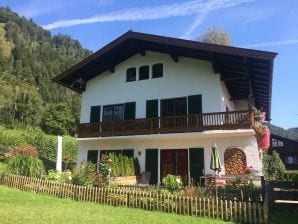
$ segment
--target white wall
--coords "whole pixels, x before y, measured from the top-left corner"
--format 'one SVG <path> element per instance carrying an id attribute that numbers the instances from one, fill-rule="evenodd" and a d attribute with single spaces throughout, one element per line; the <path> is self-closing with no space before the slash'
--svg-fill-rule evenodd
<path id="1" fill-rule="evenodd" d="M 226 110 L 226 106 L 228 107 L 229 111 L 235 111 L 244 110 L 248 110 L 248 100 L 239 100 L 231 101 L 231 97 L 232 98 L 224 82 L 222 80 L 221 83 L 222 98 L 221 105 L 221 110 L 224 111 Z"/>
<path id="2" fill-rule="evenodd" d="M 86 83 L 86 90 L 82 95 L 81 123 L 89 122 L 90 118 L 90 107 L 97 105 L 105 105 L 122 103 L 136 101 L 136 118 L 144 118 L 146 109 L 146 100 L 153 99 L 162 99 L 187 96 L 198 94 L 202 94 L 202 102 L 203 112 L 217 112 L 221 111 L 221 102 L 222 94 L 219 75 L 214 73 L 210 62 L 188 58 L 180 57 L 178 63 L 173 62 L 169 55 L 155 52 L 146 51 L 146 56 L 142 56 L 137 54 L 116 66 L 114 73 L 106 72 L 99 75 Z M 152 65 L 159 62 L 163 63 L 164 69 L 164 74 L 162 78 L 151 79 L 126 83 L 126 69 L 133 66 L 138 67 L 145 65 Z M 151 66 L 150 67 L 151 74 Z"/>
<path id="3" fill-rule="evenodd" d="M 224 153 L 226 149 L 232 146 L 242 149 L 246 155 L 247 161 L 247 165 L 253 165 L 253 167 L 261 173 L 262 164 L 259 156 L 257 142 L 253 130 L 249 129 L 248 130 L 230 131 L 213 131 L 201 133 L 191 133 L 171 134 L 155 135 L 118 137 L 101 139 L 87 140 L 79 140 L 79 147 L 78 164 L 87 159 L 87 151 L 95 149 L 102 150 L 125 149 L 135 149 L 134 154 L 138 157 L 141 167 L 141 171 L 145 171 L 145 150 L 153 148 L 158 149 L 177 149 L 200 148 L 204 148 L 205 168 L 205 174 L 211 174 L 215 173 L 210 169 L 211 147 L 213 139 L 217 144 L 222 164 L 222 170 L 221 174 L 225 174 L 224 163 Z M 138 156 L 138 151 L 141 151 L 141 156 Z"/>
<path id="4" fill-rule="evenodd" d="M 228 107 L 229 111 L 235 111 L 235 106 L 234 102 L 230 100 L 231 98 L 231 96 L 224 82 L 222 80 L 221 83 L 222 97 L 221 106 L 221 110 L 224 111 L 226 110 L 226 107 Z"/>

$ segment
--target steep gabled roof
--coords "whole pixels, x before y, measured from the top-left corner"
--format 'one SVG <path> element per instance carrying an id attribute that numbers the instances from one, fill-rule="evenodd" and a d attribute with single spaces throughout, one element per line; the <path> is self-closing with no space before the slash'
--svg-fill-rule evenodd
<path id="1" fill-rule="evenodd" d="M 147 50 L 168 54 L 174 62 L 179 63 L 180 56 L 210 61 L 214 72 L 220 74 L 230 93 L 233 100 L 247 99 L 250 95 L 254 98 L 256 107 L 261 108 L 267 112 L 267 118 L 270 119 L 272 83 L 273 61 L 277 53 L 226 46 L 205 43 L 161 36 L 129 31 L 111 42 L 96 52 L 70 68 L 53 78 L 52 80 L 61 84 L 78 92 L 84 91 L 85 82 L 106 71 L 114 72 L 115 66 L 132 56 L 138 53 L 145 56 Z"/>

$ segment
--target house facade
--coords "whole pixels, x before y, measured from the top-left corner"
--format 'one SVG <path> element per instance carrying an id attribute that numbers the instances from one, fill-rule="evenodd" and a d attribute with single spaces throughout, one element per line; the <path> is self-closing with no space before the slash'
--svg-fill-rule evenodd
<path id="1" fill-rule="evenodd" d="M 78 129 L 78 165 L 85 161 L 90 160 L 98 165 L 102 155 L 111 152 L 120 153 L 138 158 L 141 171 L 151 172 L 150 184 L 159 183 L 166 174 L 180 175 L 185 183 L 191 181 L 198 183 L 201 176 L 215 173 L 210 169 L 211 147 L 213 140 L 217 144 L 222 163 L 221 174 L 238 174 L 244 165 L 253 165 L 256 170 L 261 172 L 262 164 L 254 132 L 251 126 L 254 122 L 250 107 L 264 108 L 270 117 L 272 70 L 275 53 L 251 50 L 203 43 L 140 33 L 129 31 L 84 60 L 56 77 L 53 80 L 82 94 L 82 102 L 80 122 Z"/>
<path id="2" fill-rule="evenodd" d="M 269 153 L 271 153 L 276 150 L 279 154 L 281 158 L 284 163 L 287 170 L 297 170 L 298 168 L 298 142 L 292 139 L 276 134 L 271 134 L 271 139 L 270 137 L 271 145 L 270 143 Z"/>

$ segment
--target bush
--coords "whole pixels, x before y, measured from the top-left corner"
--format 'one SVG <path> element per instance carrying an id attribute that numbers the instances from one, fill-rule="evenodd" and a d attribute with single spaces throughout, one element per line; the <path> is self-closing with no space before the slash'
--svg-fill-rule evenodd
<path id="1" fill-rule="evenodd" d="M 98 178 L 100 178 L 98 174 L 97 175 L 95 171 L 96 167 L 95 164 L 94 164 L 90 162 L 86 162 L 88 163 L 83 163 L 79 168 L 75 168 L 73 171 L 72 183 L 74 184 L 86 186 L 92 186 L 96 185 L 95 182 L 98 182 Z"/>
<path id="2" fill-rule="evenodd" d="M 26 176 L 33 177 L 41 177 L 41 176 L 44 172 L 44 168 L 43 164 L 41 160 L 31 155 L 25 154 L 18 154 L 13 156 L 9 159 L 9 161 L 7 167 L 8 171 L 12 173 L 13 174 Z"/>
<path id="3" fill-rule="evenodd" d="M 289 181 L 293 181 L 298 182 L 298 173 L 296 172 L 286 172 L 285 174 L 284 172 L 283 179 L 284 180 Z"/>
<path id="4" fill-rule="evenodd" d="M 14 147 L 20 145 L 31 145 L 37 149 L 40 157 L 43 157 L 50 160 L 56 160 L 57 136 L 50 135 L 46 135 L 41 129 L 37 128 L 15 129 L 10 129 L 0 126 L 0 145 L 2 145 Z M 77 161 L 77 141 L 73 138 L 69 136 L 65 136 L 63 139 L 63 156 L 70 156 L 69 162 Z"/>
<path id="5" fill-rule="evenodd" d="M 172 193 L 176 191 L 178 191 L 182 189 L 183 185 L 183 183 L 181 177 L 179 176 L 172 175 L 168 174 L 167 176 L 162 179 L 162 184 L 166 189 Z"/>
<path id="6" fill-rule="evenodd" d="M 116 155 L 115 153 L 111 153 L 108 156 L 109 161 L 110 159 L 111 166 L 110 164 L 111 172 L 111 176 L 114 177 L 127 176 L 131 176 L 135 175 L 136 171 L 135 163 L 134 159 L 123 155 Z M 139 169 L 139 167 L 136 168 Z"/>
<path id="7" fill-rule="evenodd" d="M 281 159 L 279 155 L 276 151 L 273 151 L 272 155 L 265 153 L 263 155 L 263 173 L 266 180 L 283 179 L 284 173 L 286 169 L 285 170 L 285 166 Z"/>
<path id="8" fill-rule="evenodd" d="M 72 178 L 71 173 L 70 171 L 58 172 L 55 170 L 52 169 L 48 171 L 48 174 L 43 176 L 42 178 L 46 180 L 50 180 L 55 181 L 62 183 L 71 183 Z"/>

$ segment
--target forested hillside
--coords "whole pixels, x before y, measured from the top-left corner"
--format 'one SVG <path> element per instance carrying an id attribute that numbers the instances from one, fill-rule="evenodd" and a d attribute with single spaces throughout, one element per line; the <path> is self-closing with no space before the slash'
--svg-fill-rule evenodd
<path id="1" fill-rule="evenodd" d="M 46 132 L 50 134 L 64 134 L 73 133 L 79 116 L 80 100 L 80 96 L 72 91 L 58 85 L 50 80 L 53 77 L 91 53 L 89 50 L 82 48 L 80 42 L 65 35 L 60 35 L 52 36 L 50 32 L 40 27 L 31 20 L 19 16 L 7 8 L 0 8 L 0 124 L 8 126 L 33 126 L 40 127 Z"/>

